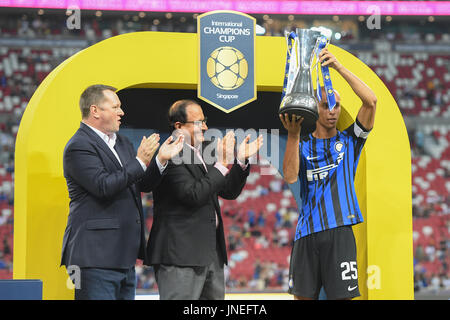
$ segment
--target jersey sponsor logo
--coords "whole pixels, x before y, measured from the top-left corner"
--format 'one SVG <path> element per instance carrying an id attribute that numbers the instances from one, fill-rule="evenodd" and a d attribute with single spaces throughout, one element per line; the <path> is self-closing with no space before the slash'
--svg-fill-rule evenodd
<path id="1" fill-rule="evenodd" d="M 336 163 L 329 165 L 317 168 L 318 169 L 310 169 L 306 171 L 307 179 L 309 181 L 315 181 L 324 179 L 328 177 L 329 173 L 329 171 L 333 169 L 338 167 L 344 156 L 345 152 L 340 152 L 336 160 Z"/>
<path id="2" fill-rule="evenodd" d="M 309 156 L 307 156 L 307 160 L 310 160 L 308 161 L 313 160 L 318 158 L 318 156 L 313 157 Z"/>

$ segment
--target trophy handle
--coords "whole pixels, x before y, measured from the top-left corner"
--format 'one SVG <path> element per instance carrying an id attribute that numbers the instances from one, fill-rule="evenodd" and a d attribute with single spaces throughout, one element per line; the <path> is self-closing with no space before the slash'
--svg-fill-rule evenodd
<path id="1" fill-rule="evenodd" d="M 311 69 L 315 68 L 316 66 L 319 62 L 319 54 L 320 50 L 319 47 L 320 37 L 319 37 L 316 42 L 314 46 L 313 53 L 311 56 L 310 65 L 311 65 Z M 316 63 L 313 66 L 312 64 L 315 59 L 317 59 Z"/>

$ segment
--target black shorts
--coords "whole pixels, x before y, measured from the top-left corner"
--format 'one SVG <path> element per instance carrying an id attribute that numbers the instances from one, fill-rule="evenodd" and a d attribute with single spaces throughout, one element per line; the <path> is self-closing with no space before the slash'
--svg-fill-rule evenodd
<path id="1" fill-rule="evenodd" d="M 343 226 L 307 235 L 297 240 L 294 244 L 291 255 L 289 277 L 289 293 L 301 297 L 317 299 L 321 288 L 323 286 L 328 299 L 338 299 L 353 298 L 359 296 L 356 247 L 353 231 L 351 226 Z"/>

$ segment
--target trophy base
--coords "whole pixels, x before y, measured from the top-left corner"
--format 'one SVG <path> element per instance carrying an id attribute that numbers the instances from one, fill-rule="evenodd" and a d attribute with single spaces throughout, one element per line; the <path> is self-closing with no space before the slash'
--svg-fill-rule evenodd
<path id="1" fill-rule="evenodd" d="M 290 117 L 293 114 L 299 117 L 303 117 L 304 119 L 301 125 L 301 135 L 304 135 L 312 133 L 316 128 L 316 122 L 318 119 L 318 114 L 314 112 L 310 109 L 303 108 L 296 106 L 294 107 L 285 107 L 279 110 L 279 114 L 283 114 L 287 113 Z"/>

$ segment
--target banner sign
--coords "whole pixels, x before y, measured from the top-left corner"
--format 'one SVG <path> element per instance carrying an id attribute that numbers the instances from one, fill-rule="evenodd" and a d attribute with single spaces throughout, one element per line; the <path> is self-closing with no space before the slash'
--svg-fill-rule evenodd
<path id="1" fill-rule="evenodd" d="M 205 12 L 215 10 L 232 10 L 249 13 L 262 14 L 330 15 L 372 15 L 374 10 L 379 10 L 379 15 L 393 15 L 406 16 L 415 15 L 422 16 L 426 15 L 441 16 L 450 15 L 450 1 L 338 1 L 270 0 L 165 0 L 72 0 L 0 0 L 0 7 L 39 8 L 67 9 L 71 6 L 76 6 L 83 10 L 145 11 L 154 12 Z"/>
<path id="2" fill-rule="evenodd" d="M 226 11 L 213 11 L 198 16 L 199 62 L 198 97 L 223 111 L 228 113 L 256 99 L 255 62 L 255 31 L 256 19 L 240 12 Z"/>

